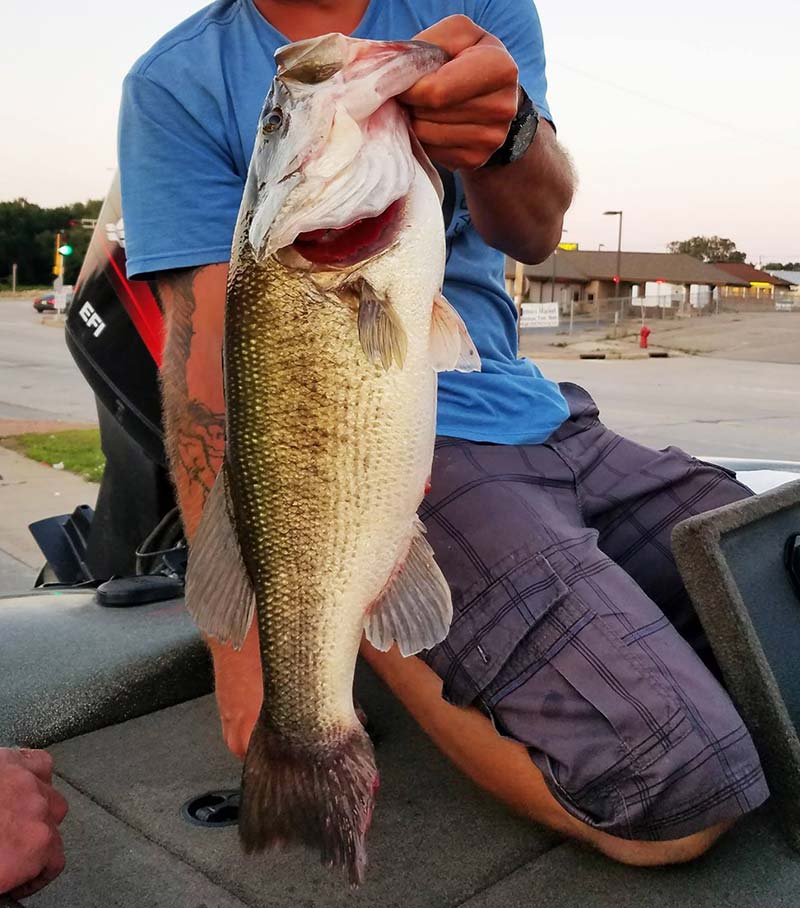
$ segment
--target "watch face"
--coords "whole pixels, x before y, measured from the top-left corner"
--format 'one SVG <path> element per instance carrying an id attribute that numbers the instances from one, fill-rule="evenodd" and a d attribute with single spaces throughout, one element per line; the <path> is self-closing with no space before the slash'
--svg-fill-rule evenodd
<path id="1" fill-rule="evenodd" d="M 510 156 L 510 161 L 516 161 L 527 151 L 535 135 L 538 125 L 538 119 L 535 114 L 530 114 L 520 126 L 513 140 Z"/>

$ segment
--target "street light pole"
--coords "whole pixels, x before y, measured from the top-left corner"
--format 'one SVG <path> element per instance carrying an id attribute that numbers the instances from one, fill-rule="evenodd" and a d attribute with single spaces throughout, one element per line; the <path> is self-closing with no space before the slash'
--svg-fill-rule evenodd
<path id="1" fill-rule="evenodd" d="M 619 289 L 621 292 L 621 262 L 622 240 L 622 233 L 623 211 L 620 210 L 616 211 L 609 210 L 604 212 L 605 216 L 619 216 L 618 244 L 617 253 L 616 280 Z"/>
<path id="2" fill-rule="evenodd" d="M 603 212 L 605 216 L 619 216 L 618 242 L 616 272 L 616 279 L 618 295 L 621 301 L 622 296 L 621 283 L 621 263 L 622 241 L 622 232 L 623 210 L 611 210 Z"/>
<path id="3" fill-rule="evenodd" d="M 558 245 L 552 255 L 552 271 L 551 282 L 552 286 L 551 297 L 551 302 L 556 302 L 556 285 L 557 261 Z M 562 235 L 568 232 L 567 230 L 562 228 Z"/>

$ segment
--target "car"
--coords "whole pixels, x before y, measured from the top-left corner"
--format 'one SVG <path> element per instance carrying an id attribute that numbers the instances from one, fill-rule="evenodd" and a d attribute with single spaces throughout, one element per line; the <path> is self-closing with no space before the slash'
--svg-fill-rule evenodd
<path id="1" fill-rule="evenodd" d="M 34 299 L 33 307 L 38 313 L 47 312 L 53 312 L 57 311 L 56 298 L 54 293 L 47 293 Z"/>

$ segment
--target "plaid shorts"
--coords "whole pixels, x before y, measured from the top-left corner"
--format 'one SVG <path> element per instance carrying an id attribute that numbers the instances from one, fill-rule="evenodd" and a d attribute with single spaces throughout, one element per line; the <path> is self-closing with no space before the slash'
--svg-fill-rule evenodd
<path id="1" fill-rule="evenodd" d="M 657 453 L 606 429 L 589 394 L 573 384 L 562 385 L 571 416 L 544 444 L 515 446 L 485 444 L 444 437 L 437 439 L 431 492 L 419 510 L 437 559 L 453 591 L 454 619 L 448 638 L 424 656 L 442 679 L 445 699 L 459 705 L 473 704 L 489 715 L 500 733 L 525 744 L 556 800 L 581 821 L 624 839 L 674 840 L 753 810 L 769 796 L 753 742 L 717 677 L 715 662 L 671 556 L 670 531 L 681 520 L 752 494 L 733 475 L 672 447 Z"/>

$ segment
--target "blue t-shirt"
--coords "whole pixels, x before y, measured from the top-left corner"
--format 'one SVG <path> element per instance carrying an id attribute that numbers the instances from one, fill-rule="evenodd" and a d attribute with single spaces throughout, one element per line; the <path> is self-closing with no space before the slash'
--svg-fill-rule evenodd
<path id="1" fill-rule="evenodd" d="M 169 32 L 135 64 L 124 83 L 119 132 L 119 155 L 129 277 L 171 269 L 227 261 L 261 108 L 275 71 L 273 53 L 288 41 L 263 18 L 251 0 L 217 0 Z M 517 357 L 516 310 L 504 286 L 504 255 L 484 244 L 471 222 L 460 180 L 456 177 L 455 208 L 447 233 L 448 255 L 444 293 L 464 319 L 482 359 L 481 373 L 440 373 L 437 433 L 477 441 L 513 444 L 542 442 L 569 415 L 558 385 L 545 379 L 533 363 Z M 450 14 L 463 13 L 502 40 L 518 64 L 521 83 L 544 116 L 550 118 L 546 97 L 545 63 L 540 23 L 532 0 L 371 0 L 354 37 L 405 40 Z"/>

